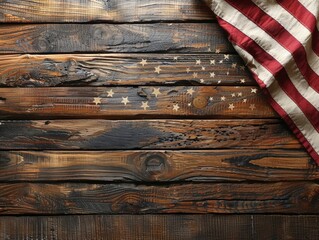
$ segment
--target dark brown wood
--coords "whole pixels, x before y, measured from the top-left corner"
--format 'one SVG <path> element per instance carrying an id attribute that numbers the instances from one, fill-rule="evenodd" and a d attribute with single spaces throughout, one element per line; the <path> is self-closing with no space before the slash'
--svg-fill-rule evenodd
<path id="1" fill-rule="evenodd" d="M 319 185 L 313 182 L 280 182 L 278 183 L 207 183 L 154 186 L 138 185 L 125 183 L 111 184 L 95 184 L 73 183 L 50 184 L 14 183 L 0 184 L 0 214 L 4 215 L 35 214 L 122 214 L 173 213 L 223 213 L 227 214 L 240 213 L 264 213 L 319 214 L 319 205 Z"/>
<path id="2" fill-rule="evenodd" d="M 59 239 L 80 240 L 84 239 L 115 240 L 159 239 L 184 240 L 204 240 L 208 239 L 247 240 L 261 240 L 278 239 L 282 240 L 301 239 L 305 239 L 316 240 L 319 234 L 318 226 L 319 222 L 319 216 L 300 215 L 296 216 L 272 215 L 94 215 L 96 216 L 40 216 L 0 217 L 0 238 L 8 240 L 25 239 Z"/>
<path id="3" fill-rule="evenodd" d="M 43 88 L 0 88 L 0 119 L 22 118 L 26 119 L 34 118 L 38 119 L 45 118 L 118 118 L 123 116 L 133 118 L 170 118 L 180 116 L 185 116 L 195 118 L 277 118 L 278 116 L 266 101 L 261 91 L 254 86 L 248 87 L 188 86 L 168 87 L 115 87 L 114 88 L 92 87 L 81 88 L 77 87 Z"/>
<path id="4" fill-rule="evenodd" d="M 282 122 L 277 120 L 268 120 L 263 119 L 259 120 L 148 120 L 118 121 L 96 120 L 61 120 L 39 121 L 1 121 L 0 130 L 1 134 L 0 141 L 0 150 L 17 149 L 34 149 L 38 150 L 53 149 L 90 149 L 94 150 L 113 149 L 190 149 L 251 148 L 259 149 L 282 148 L 301 148 L 300 144 L 292 134 Z"/>
<path id="5" fill-rule="evenodd" d="M 43 181 L 64 181 L 68 180 L 95 181 L 147 182 L 206 181 L 243 181 L 247 180 L 274 181 L 319 180 L 319 169 L 308 154 L 304 151 L 286 150 L 199 150 L 195 151 L 123 151 L 101 152 L 66 151 L 52 152 L 24 151 L 0 152 L 0 181 L 4 182 L 11 181 L 32 181 L 36 182 Z"/>
<path id="6" fill-rule="evenodd" d="M 0 53 L 61 53 L 84 52 L 173 52 L 181 53 L 200 52 L 206 52 L 210 49 L 215 52 L 216 48 L 221 53 L 234 53 L 234 50 L 226 39 L 225 34 L 219 26 L 215 23 L 157 23 L 155 24 L 121 24 L 117 25 L 111 24 L 54 24 L 0 25 Z"/>
<path id="7" fill-rule="evenodd" d="M 227 60 L 223 54 L 205 54 L 201 55 L 195 54 L 80 54 L 46 55 L 0 55 L 0 86 L 24 87 L 63 86 L 93 86 L 116 85 L 171 85 L 175 84 L 192 85 L 256 85 L 256 82 L 253 80 L 245 69 L 242 61 L 238 55 L 229 55 Z M 160 74 L 154 71 L 156 66 L 161 66 L 161 70 Z M 195 78 L 194 73 L 198 75 Z"/>
<path id="8" fill-rule="evenodd" d="M 194 0 L 176 0 L 172 1 L 162 0 L 135 1 L 119 0 L 97 0 L 93 1 L 87 0 L 74 0 L 70 1 L 56 0 L 34 0 L 30 1 L 24 0 L 9 0 L 11 1 L 1 2 L 0 9 L 0 22 L 89 22 L 96 21 L 119 22 L 136 22 L 159 21 L 169 21 L 210 20 L 215 19 L 212 13 L 209 9 L 202 1 Z"/>

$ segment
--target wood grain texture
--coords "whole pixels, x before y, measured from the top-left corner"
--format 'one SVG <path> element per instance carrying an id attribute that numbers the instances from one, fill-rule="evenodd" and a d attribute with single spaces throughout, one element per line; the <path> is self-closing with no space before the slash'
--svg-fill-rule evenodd
<path id="1" fill-rule="evenodd" d="M 84 54 L 32 55 L 29 54 L 25 55 L 0 55 L 0 86 L 15 87 L 32 87 L 55 86 L 97 86 L 120 85 L 226 85 L 257 85 L 245 68 L 242 61 L 238 55 L 229 55 L 227 61 L 223 54 L 154 54 Z M 154 71 L 157 66 L 161 67 L 160 75 Z"/>
<path id="2" fill-rule="evenodd" d="M 207 52 L 210 47 L 213 52 L 216 48 L 222 53 L 234 53 L 234 50 L 226 39 L 225 34 L 219 26 L 215 23 L 158 23 L 154 24 L 56 24 L 25 24 L 23 25 L 11 24 L 0 25 L 0 53 L 62 53 L 85 52 L 155 52 L 163 52 L 167 53 L 172 52 L 182 53 L 197 52 Z"/>
<path id="3" fill-rule="evenodd" d="M 0 184 L 0 214 L 4 215 L 35 214 L 47 215 L 54 214 L 129 214 L 182 213 L 223 213 L 227 214 L 244 213 L 318 214 L 319 185 L 313 182 L 281 182 L 277 183 L 209 183 L 205 184 L 201 183 L 193 184 L 150 186 L 124 183 L 120 184 L 95 184 L 73 183 L 49 184 L 19 183 Z"/>
<path id="4" fill-rule="evenodd" d="M 47 149 L 60 150 L 64 149 L 68 150 L 75 149 L 102 150 L 106 149 L 110 150 L 115 149 L 119 150 L 138 149 L 190 149 L 251 148 L 252 146 L 256 149 L 287 148 L 301 148 L 301 145 L 283 123 L 277 120 L 261 120 L 152 120 L 118 121 L 96 120 L 62 120 L 40 121 L 1 121 L 0 130 L 1 134 L 0 139 L 0 150 L 17 149 L 26 149 L 43 150 Z"/>
<path id="5" fill-rule="evenodd" d="M 93 1 L 87 0 L 74 0 L 70 1 L 56 0 L 34 0 L 30 1 L 24 0 L 11 0 L 0 3 L 0 22 L 52 22 L 90 22 L 94 21 L 121 22 L 136 22 L 159 21 L 179 21 L 208 20 L 214 19 L 213 13 L 209 9 L 202 1 L 192 0 L 176 0 L 172 1 L 162 0 L 133 1 L 119 0 L 97 0 Z"/>
<path id="6" fill-rule="evenodd" d="M 40 216 L 0 217 L 0 238 L 8 240 L 25 239 L 51 239 L 86 240 L 96 239 L 103 240 L 131 240 L 154 239 L 165 240 L 163 239 L 180 240 L 204 240 L 208 239 L 221 240 L 263 240 L 276 239 L 281 240 L 304 239 L 315 240 L 319 234 L 318 226 L 319 222 L 319 216 L 299 215 L 294 215 L 290 216 L 284 215 L 96 215 L 80 216 Z"/>
<path id="7" fill-rule="evenodd" d="M 255 87 L 230 87 L 208 86 L 199 86 L 189 87 L 185 86 L 167 87 L 143 87 L 139 86 L 137 87 L 91 87 L 81 88 L 77 87 L 21 88 L 14 89 L 10 88 L 0 88 L 0 119 L 22 118 L 27 119 L 34 118 L 38 119 L 45 118 L 119 118 L 124 116 L 131 118 L 169 118 L 181 116 L 185 116 L 195 118 L 278 118 L 278 116 L 266 101 L 261 91 Z"/>
<path id="8" fill-rule="evenodd" d="M 48 151 L 41 152 L 35 151 L 0 151 L 0 181 L 5 182 L 12 181 L 17 182 L 26 181 L 30 182 L 49 181 L 110 181 L 133 182 L 165 182 L 188 181 L 200 182 L 205 181 L 276 181 L 319 180 L 319 169 L 305 151 L 285 150 L 217 150 L 177 151 L 111 151 L 106 152 Z"/>

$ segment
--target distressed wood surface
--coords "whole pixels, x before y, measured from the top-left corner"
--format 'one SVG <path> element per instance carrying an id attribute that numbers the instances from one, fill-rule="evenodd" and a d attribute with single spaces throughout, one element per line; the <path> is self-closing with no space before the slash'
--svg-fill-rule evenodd
<path id="1" fill-rule="evenodd" d="M 53 184 L 38 184 L 26 183 L 14 183 L 0 184 L 0 214 L 5 215 L 32 214 L 44 214 L 48 215 L 56 214 L 143 214 L 168 213 L 172 214 L 183 213 L 222 213 L 226 214 L 245 213 L 318 214 L 319 210 L 318 206 L 319 202 L 319 185 L 313 182 L 289 182 L 267 183 L 207 183 L 187 184 L 177 185 L 149 186 L 124 183 L 100 184 L 69 183 Z"/>
<path id="2" fill-rule="evenodd" d="M 23 25 L 11 24 L 0 25 L 0 53 L 49 53 L 100 52 L 163 52 L 167 53 L 172 52 L 182 53 L 197 52 L 206 52 L 210 49 L 222 53 L 234 53 L 234 50 L 226 39 L 225 34 L 219 26 L 215 23 L 157 23 L 155 24 L 56 24 L 25 24 Z"/>
<path id="3" fill-rule="evenodd" d="M 111 151 L 105 152 L 49 151 L 4 151 L 0 152 L 0 182 L 14 182 L 29 181 L 35 182 L 46 181 L 102 181 L 141 182 L 168 182 L 191 181 L 197 182 L 206 181 L 243 181 L 247 180 L 254 181 L 286 181 L 309 180 L 319 180 L 319 169 L 305 151 L 287 150 L 214 150 L 180 151 Z"/>
<path id="4" fill-rule="evenodd" d="M 1 121 L 0 130 L 1 134 L 0 139 L 0 150 L 17 149 L 29 149 L 42 150 L 49 149 L 58 150 L 67 149 L 110 150 L 115 149 L 119 150 L 132 149 L 190 149 L 251 148 L 258 149 L 285 148 L 289 149 L 296 148 L 301 148 L 301 145 L 283 123 L 277 120 L 268 120 L 263 119 L 259 120 L 148 120 L 118 121 L 96 120 L 62 120 L 40 121 Z"/>
<path id="5" fill-rule="evenodd" d="M 70 1 L 56 0 L 35 0 L 31 1 L 23 0 L 12 0 L 1 2 L 0 9 L 0 22 L 19 22 L 23 23 L 34 22 L 92 22 L 96 21 L 119 22 L 136 22 L 159 21 L 176 21 L 213 20 L 214 17 L 211 11 L 202 1 L 194 0 L 176 0 L 172 1 L 162 0 L 133 1 L 119 0 L 97 0 L 93 1 L 87 0 L 74 0 Z"/>
<path id="6" fill-rule="evenodd" d="M 0 217 L 0 238 L 8 240 L 25 239 L 64 239 L 73 240 L 84 239 L 117 240 L 157 239 L 186 240 L 222 239 L 233 240 L 261 240 L 278 239 L 282 240 L 301 239 L 316 239 L 319 234 L 318 226 L 319 222 L 319 217 L 312 215 L 300 215 L 296 216 L 278 215 L 94 215 L 96 216 L 40 216 Z"/>
<path id="7" fill-rule="evenodd" d="M 36 55 L 27 54 L 25 55 L 0 55 L 0 86 L 15 87 L 32 87 L 55 86 L 97 86 L 120 85 L 227 85 L 256 85 L 256 83 L 251 77 L 245 68 L 243 62 L 238 55 L 208 54 L 199 55 L 197 54 L 82 54 Z M 160 74 L 154 71 L 160 66 Z"/>
<path id="8" fill-rule="evenodd" d="M 25 118 L 23 119 L 38 118 L 36 119 L 45 118 L 115 118 L 126 117 L 135 118 L 169 118 L 181 116 L 186 116 L 190 118 L 278 118 L 278 116 L 267 103 L 261 91 L 255 86 L 230 87 L 216 86 L 180 86 L 170 87 L 166 86 L 152 87 L 147 86 L 145 87 L 139 86 L 137 87 L 89 87 L 81 88 L 77 87 L 25 88 L 0 88 L 0 119 Z"/>

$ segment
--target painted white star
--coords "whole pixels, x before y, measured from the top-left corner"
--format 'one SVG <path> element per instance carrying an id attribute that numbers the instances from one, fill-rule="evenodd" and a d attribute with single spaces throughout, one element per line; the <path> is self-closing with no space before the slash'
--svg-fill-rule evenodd
<path id="1" fill-rule="evenodd" d="M 194 72 L 193 75 L 194 78 L 197 78 L 198 77 L 198 73 Z"/>
<path id="2" fill-rule="evenodd" d="M 179 57 L 177 55 L 176 57 L 175 55 L 174 60 L 177 61 Z"/>
<path id="3" fill-rule="evenodd" d="M 239 98 L 240 97 L 242 96 L 242 92 L 240 92 L 237 94 Z"/>
<path id="4" fill-rule="evenodd" d="M 243 99 L 243 103 L 247 103 L 247 99 Z"/>
<path id="5" fill-rule="evenodd" d="M 212 52 L 211 48 L 209 47 L 207 51 L 210 52 Z"/>
<path id="6" fill-rule="evenodd" d="M 107 92 L 107 97 L 113 97 L 114 93 L 112 89 L 108 91 Z"/>
<path id="7" fill-rule="evenodd" d="M 195 92 L 193 88 L 191 88 L 187 90 L 187 94 L 192 95 L 193 95 L 194 91 Z"/>
<path id="8" fill-rule="evenodd" d="M 210 75 L 210 77 L 215 78 L 215 76 L 216 76 L 214 72 L 211 72 Z"/>
<path id="9" fill-rule="evenodd" d="M 154 72 L 158 73 L 159 75 L 161 71 L 162 71 L 160 67 L 161 66 L 157 66 L 156 68 L 155 66 L 155 71 Z"/>
<path id="10" fill-rule="evenodd" d="M 232 93 L 231 96 L 234 97 L 237 95 L 234 93 Z"/>
<path id="11" fill-rule="evenodd" d="M 197 60 L 196 61 L 196 65 L 200 65 L 201 64 L 201 60 L 199 59 Z"/>
<path id="12" fill-rule="evenodd" d="M 232 68 L 236 68 L 237 66 L 236 62 L 235 64 L 234 62 L 232 65 Z"/>
<path id="13" fill-rule="evenodd" d="M 216 62 L 214 58 L 213 60 L 210 60 L 210 65 L 215 65 Z"/>
<path id="14" fill-rule="evenodd" d="M 226 99 L 225 95 L 224 97 L 223 95 L 221 98 L 221 101 L 225 101 Z"/>
<path id="15" fill-rule="evenodd" d="M 200 79 L 200 83 L 204 83 L 206 81 L 204 79 Z"/>
<path id="16" fill-rule="evenodd" d="M 224 54 L 224 58 L 225 60 L 229 60 L 229 54 Z"/>
<path id="17" fill-rule="evenodd" d="M 203 70 L 207 69 L 203 66 L 200 68 Z"/>
<path id="18" fill-rule="evenodd" d="M 188 106 L 191 107 L 193 105 L 190 103 L 188 103 Z"/>
<path id="19" fill-rule="evenodd" d="M 245 79 L 240 79 L 240 83 L 245 83 Z"/>
<path id="20" fill-rule="evenodd" d="M 186 68 L 186 72 L 189 73 L 190 72 L 190 68 Z"/>
<path id="21" fill-rule="evenodd" d="M 146 59 L 141 59 L 143 60 L 139 63 L 144 67 L 147 63 L 147 60 Z"/>
<path id="22" fill-rule="evenodd" d="M 235 107 L 234 104 L 229 104 L 229 107 L 227 107 L 231 110 L 234 110 Z"/>
<path id="23" fill-rule="evenodd" d="M 215 99 L 212 97 L 210 97 L 209 100 L 212 101 Z"/>
<path id="24" fill-rule="evenodd" d="M 152 94 L 155 95 L 156 99 L 158 96 L 159 95 L 161 94 L 160 89 L 161 88 L 153 88 L 153 90 Z"/>
<path id="25" fill-rule="evenodd" d="M 251 88 L 251 93 L 257 93 L 257 89 L 255 88 Z"/>
<path id="26" fill-rule="evenodd" d="M 142 102 L 141 108 L 144 108 L 142 109 L 147 110 L 148 106 L 149 108 L 148 101 L 144 102 Z"/>
<path id="27" fill-rule="evenodd" d="M 215 51 L 215 53 L 220 53 L 221 51 L 218 47 Z"/>
<path id="28" fill-rule="evenodd" d="M 229 75 L 229 71 L 227 71 L 226 74 Z"/>
<path id="29" fill-rule="evenodd" d="M 254 110 L 256 108 L 255 105 L 256 104 L 250 104 L 250 107 L 248 107 L 252 110 Z"/>
<path id="30" fill-rule="evenodd" d="M 178 104 L 174 104 L 173 106 L 173 110 L 176 111 L 178 111 L 180 107 L 179 106 Z"/>
<path id="31" fill-rule="evenodd" d="M 122 99 L 121 103 L 124 103 L 122 104 L 127 105 L 130 101 L 129 102 L 128 97 L 122 97 Z"/>
<path id="32" fill-rule="evenodd" d="M 245 70 L 245 66 L 241 65 L 240 68 L 240 70 Z"/>
<path id="33" fill-rule="evenodd" d="M 93 99 L 95 100 L 93 101 L 96 105 L 101 104 L 101 102 L 102 98 L 98 97 Z"/>
<path id="34" fill-rule="evenodd" d="M 222 64 L 223 62 L 223 60 L 220 60 L 219 63 Z"/>
<path id="35" fill-rule="evenodd" d="M 221 80 L 220 80 L 216 83 L 219 84 L 221 83 Z"/>

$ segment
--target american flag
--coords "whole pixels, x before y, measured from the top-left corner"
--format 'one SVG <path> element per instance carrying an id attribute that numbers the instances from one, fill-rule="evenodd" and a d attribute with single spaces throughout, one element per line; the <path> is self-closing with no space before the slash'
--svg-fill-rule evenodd
<path id="1" fill-rule="evenodd" d="M 253 76 L 268 97 L 269 101 L 272 106 L 286 122 L 313 158 L 319 165 L 319 57 L 319 23 L 317 19 L 319 15 L 319 0 L 205 0 L 216 15 L 220 25 L 229 34 L 229 38 L 236 50 L 246 63 Z"/>

